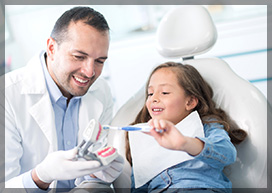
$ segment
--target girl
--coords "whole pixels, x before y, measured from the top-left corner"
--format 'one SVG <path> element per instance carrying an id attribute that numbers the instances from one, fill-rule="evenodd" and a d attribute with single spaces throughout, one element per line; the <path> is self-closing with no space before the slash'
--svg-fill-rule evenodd
<path id="1" fill-rule="evenodd" d="M 233 163 L 236 158 L 236 150 L 233 144 L 238 144 L 244 140 L 247 136 L 246 132 L 239 128 L 222 109 L 216 108 L 216 104 L 212 99 L 213 95 L 213 91 L 195 68 L 189 65 L 184 65 L 180 63 L 168 62 L 155 68 L 151 74 L 147 83 L 146 92 L 146 103 L 137 116 L 133 124 L 147 123 L 153 128 L 148 135 L 138 132 L 130 132 L 127 136 L 127 158 L 133 168 L 132 175 L 132 192 L 149 192 L 153 190 L 160 191 L 172 191 L 175 187 L 185 191 L 207 192 L 227 192 L 231 191 L 232 184 L 223 173 L 224 167 Z"/>

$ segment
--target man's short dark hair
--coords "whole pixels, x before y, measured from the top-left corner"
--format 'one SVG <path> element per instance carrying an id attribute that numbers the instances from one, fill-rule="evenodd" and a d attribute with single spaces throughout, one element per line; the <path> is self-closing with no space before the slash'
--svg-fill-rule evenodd
<path id="1" fill-rule="evenodd" d="M 73 22 L 82 21 L 87 24 L 93 27 L 99 31 L 102 32 L 109 31 L 109 27 L 107 22 L 103 15 L 92 8 L 88 7 L 75 7 L 71 9 L 62 14 L 62 16 L 57 20 L 51 33 L 51 37 L 59 44 L 61 44 L 67 36 L 68 28 L 68 27 L 72 20 Z"/>

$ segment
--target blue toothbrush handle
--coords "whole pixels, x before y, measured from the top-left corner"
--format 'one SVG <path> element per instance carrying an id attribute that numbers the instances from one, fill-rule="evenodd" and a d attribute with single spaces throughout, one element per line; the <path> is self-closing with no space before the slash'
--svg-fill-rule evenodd
<path id="1" fill-rule="evenodd" d="M 133 126 L 129 126 L 119 127 L 115 126 L 103 125 L 103 129 L 107 129 L 105 130 L 111 129 L 118 130 L 133 131 L 138 131 L 149 132 L 151 128 L 152 127 L 146 126 L 139 126 L 141 127 Z"/>
<path id="2" fill-rule="evenodd" d="M 136 131 L 143 130 L 139 127 L 125 126 L 127 127 L 122 127 L 122 130 L 129 131 Z"/>

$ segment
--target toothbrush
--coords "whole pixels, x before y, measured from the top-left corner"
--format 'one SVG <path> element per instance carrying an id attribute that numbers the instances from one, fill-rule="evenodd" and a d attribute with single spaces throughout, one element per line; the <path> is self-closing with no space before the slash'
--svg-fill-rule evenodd
<path id="1" fill-rule="evenodd" d="M 152 128 L 149 126 L 129 126 L 121 127 L 115 126 L 103 125 L 102 128 L 106 130 L 112 129 L 117 130 L 133 131 L 138 131 L 149 132 Z"/>

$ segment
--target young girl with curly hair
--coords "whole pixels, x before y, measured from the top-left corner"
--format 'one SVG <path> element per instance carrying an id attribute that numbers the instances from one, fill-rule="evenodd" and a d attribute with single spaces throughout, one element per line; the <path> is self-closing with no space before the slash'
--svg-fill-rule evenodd
<path id="1" fill-rule="evenodd" d="M 185 192 L 231 192 L 232 185 L 228 178 L 224 175 L 223 171 L 224 167 L 235 162 L 237 153 L 234 144 L 238 144 L 244 140 L 247 136 L 246 132 L 238 127 L 222 109 L 218 108 L 213 100 L 213 93 L 212 89 L 193 66 L 172 62 L 167 62 L 156 67 L 152 72 L 147 83 L 146 90 L 146 103 L 137 116 L 133 124 L 145 123 L 153 128 L 149 133 L 135 132 L 127 133 L 127 158 L 132 166 L 132 192 L 171 191 L 176 189 Z"/>

